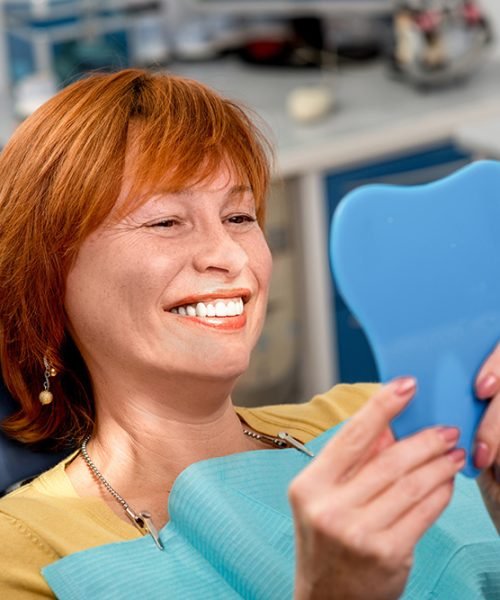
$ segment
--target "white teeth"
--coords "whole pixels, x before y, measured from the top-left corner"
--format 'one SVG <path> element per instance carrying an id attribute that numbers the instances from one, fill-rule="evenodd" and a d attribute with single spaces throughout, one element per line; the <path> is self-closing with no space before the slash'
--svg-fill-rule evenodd
<path id="1" fill-rule="evenodd" d="M 244 304 L 242 298 L 237 298 L 239 299 L 224 301 L 220 300 L 215 303 L 216 304 L 199 302 L 195 305 L 186 305 L 177 307 L 170 310 L 171 313 L 180 315 L 181 316 L 186 316 L 202 318 L 209 317 L 225 317 L 241 315 L 244 311 Z"/>
<path id="2" fill-rule="evenodd" d="M 196 306 L 196 316 L 201 317 L 203 317 L 202 318 L 207 316 L 207 306 L 203 303 L 199 302 Z"/>
<path id="3" fill-rule="evenodd" d="M 227 309 L 227 307 L 225 303 L 221 301 L 219 301 L 215 304 L 215 308 L 216 316 L 219 317 L 224 317 L 228 316 Z"/>
<path id="4" fill-rule="evenodd" d="M 238 308 L 236 303 L 230 300 L 227 304 L 226 308 L 227 312 L 227 316 L 236 316 L 238 313 Z"/>

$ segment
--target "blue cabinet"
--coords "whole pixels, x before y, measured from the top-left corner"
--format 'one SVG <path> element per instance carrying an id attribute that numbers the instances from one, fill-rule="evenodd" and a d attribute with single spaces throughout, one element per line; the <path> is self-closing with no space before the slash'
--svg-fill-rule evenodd
<path id="1" fill-rule="evenodd" d="M 370 183 L 386 183 L 398 185 L 414 185 L 427 183 L 448 175 L 471 160 L 471 156 L 449 142 L 405 154 L 349 169 L 330 172 L 325 179 L 328 207 L 328 228 L 332 216 L 341 199 L 349 192 L 359 186 Z M 339 382 L 348 383 L 379 380 L 373 356 L 366 337 L 360 325 L 334 287 L 335 320 L 336 333 L 333 337 L 336 341 L 337 347 Z"/>

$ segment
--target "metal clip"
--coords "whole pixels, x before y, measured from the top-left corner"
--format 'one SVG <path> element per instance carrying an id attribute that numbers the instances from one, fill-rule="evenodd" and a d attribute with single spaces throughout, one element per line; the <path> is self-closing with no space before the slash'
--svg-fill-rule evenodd
<path id="1" fill-rule="evenodd" d="M 159 535 L 158 531 L 154 525 L 151 516 L 149 512 L 144 511 L 140 513 L 144 523 L 144 528 L 152 537 L 155 543 L 159 550 L 164 550 L 164 548 Z"/>
<path id="2" fill-rule="evenodd" d="M 151 515 L 148 511 L 143 511 L 138 514 L 128 506 L 125 509 L 126 514 L 136 527 L 143 535 L 150 534 L 159 550 L 165 550 L 160 539 L 158 531 L 154 525 L 152 519 Z"/>
<path id="3" fill-rule="evenodd" d="M 284 440 L 291 446 L 304 453 L 310 457 L 315 457 L 314 453 L 311 451 L 304 445 L 286 432 L 278 432 L 278 438 Z"/>

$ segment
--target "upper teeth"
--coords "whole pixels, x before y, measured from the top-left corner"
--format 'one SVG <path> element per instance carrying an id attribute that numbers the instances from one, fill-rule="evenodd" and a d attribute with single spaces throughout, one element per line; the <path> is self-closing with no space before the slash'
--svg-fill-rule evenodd
<path id="1" fill-rule="evenodd" d="M 229 300 L 219 300 L 209 303 L 199 302 L 196 304 L 185 305 L 171 309 L 169 312 L 183 316 L 210 317 L 218 317 L 237 316 L 243 313 L 244 307 L 242 297 Z"/>

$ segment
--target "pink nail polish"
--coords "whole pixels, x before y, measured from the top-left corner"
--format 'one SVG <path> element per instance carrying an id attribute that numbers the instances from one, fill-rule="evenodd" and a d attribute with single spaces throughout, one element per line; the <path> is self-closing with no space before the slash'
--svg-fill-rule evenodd
<path id="1" fill-rule="evenodd" d="M 490 456 L 490 452 L 489 448 L 487 444 L 483 442 L 478 442 L 475 448 L 474 455 L 474 463 L 477 469 L 484 469 L 488 467 L 491 461 Z"/>
<path id="2" fill-rule="evenodd" d="M 440 435 L 441 435 L 445 442 L 452 443 L 456 442 L 460 435 L 460 430 L 454 427 L 441 427 L 437 429 Z"/>
<path id="3" fill-rule="evenodd" d="M 401 377 L 393 380 L 394 388 L 395 393 L 401 396 L 406 396 L 411 392 L 415 390 L 417 382 L 415 378 L 411 377 Z"/>
<path id="4" fill-rule="evenodd" d="M 499 381 L 497 377 L 490 373 L 482 377 L 478 382 L 476 388 L 478 394 L 482 397 L 487 397 L 493 395 L 496 391 L 499 385 Z"/>
<path id="5" fill-rule="evenodd" d="M 448 456 L 451 461 L 456 463 L 460 463 L 465 461 L 465 450 L 461 448 L 451 450 L 448 454 Z"/>

